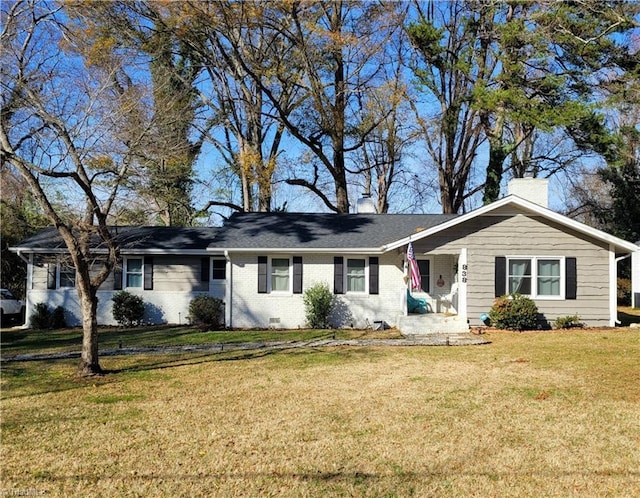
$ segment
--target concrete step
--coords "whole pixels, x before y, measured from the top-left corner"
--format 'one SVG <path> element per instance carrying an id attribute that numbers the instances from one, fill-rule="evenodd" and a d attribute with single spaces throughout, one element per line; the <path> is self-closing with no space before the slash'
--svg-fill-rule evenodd
<path id="1" fill-rule="evenodd" d="M 450 315 L 431 313 L 420 315 L 413 315 L 401 316 L 397 318 L 398 328 L 403 335 L 410 336 L 415 336 L 429 334 L 452 334 L 469 332 L 469 327 L 467 321 L 456 315 Z"/>

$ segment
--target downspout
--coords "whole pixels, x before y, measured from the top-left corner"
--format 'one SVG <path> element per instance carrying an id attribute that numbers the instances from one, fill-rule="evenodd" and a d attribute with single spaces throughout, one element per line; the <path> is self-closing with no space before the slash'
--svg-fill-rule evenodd
<path id="1" fill-rule="evenodd" d="M 614 270 L 614 286 L 616 289 L 616 307 L 615 318 L 614 320 L 616 325 L 620 325 L 621 323 L 622 322 L 618 319 L 617 308 L 617 267 L 619 262 L 632 256 L 630 255 L 632 254 L 627 254 L 627 255 L 616 258 L 615 257 Z"/>
<path id="2" fill-rule="evenodd" d="M 28 265 L 30 264 L 30 260 L 28 259 L 24 256 L 23 255 L 21 250 L 17 250 L 16 253 L 18 257 L 22 260 Z"/>

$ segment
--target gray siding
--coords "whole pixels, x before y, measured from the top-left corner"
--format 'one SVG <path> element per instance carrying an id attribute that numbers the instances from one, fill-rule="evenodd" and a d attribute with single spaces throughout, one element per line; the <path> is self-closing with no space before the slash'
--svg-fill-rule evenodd
<path id="1" fill-rule="evenodd" d="M 165 291 L 182 292 L 209 291 L 209 282 L 201 282 L 201 257 L 197 256 L 153 256 L 154 270 L 153 274 L 154 290 L 144 292 Z M 47 268 L 45 263 L 33 267 L 32 289 L 37 290 L 47 290 Z M 114 284 L 112 272 L 102 285 L 101 290 L 113 290 Z M 55 257 L 38 256 L 38 263 L 55 262 Z M 94 273 L 98 271 L 97 266 Z"/>
<path id="2" fill-rule="evenodd" d="M 559 316 L 578 314 L 582 321 L 592 325 L 609 325 L 609 254 L 608 247 L 542 218 L 520 214 L 513 216 L 483 216 L 457 226 L 447 231 L 413 243 L 416 251 L 436 254 L 445 252 L 457 254 L 466 246 L 468 263 L 467 304 L 468 317 L 472 325 L 480 324 L 479 315 L 488 312 L 494 300 L 494 264 L 496 256 L 560 256 L 577 258 L 577 276 L 578 288 L 576 300 L 551 300 L 537 299 L 536 303 L 540 311 L 550 323 Z"/>

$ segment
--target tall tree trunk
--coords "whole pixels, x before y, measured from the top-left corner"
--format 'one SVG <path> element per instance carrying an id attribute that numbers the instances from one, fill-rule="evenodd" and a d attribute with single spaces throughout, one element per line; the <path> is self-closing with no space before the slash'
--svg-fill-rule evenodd
<path id="1" fill-rule="evenodd" d="M 78 366 L 78 376 L 86 376 L 97 375 L 103 373 L 99 363 L 98 342 L 97 305 L 97 297 L 95 292 L 85 292 L 78 290 L 82 314 L 83 332 L 83 339 L 80 364 Z"/>

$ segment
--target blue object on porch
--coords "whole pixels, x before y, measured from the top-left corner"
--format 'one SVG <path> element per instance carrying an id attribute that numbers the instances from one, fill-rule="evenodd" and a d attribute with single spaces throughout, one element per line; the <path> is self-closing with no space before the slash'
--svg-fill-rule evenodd
<path id="1" fill-rule="evenodd" d="M 407 309 L 409 313 L 415 313 L 424 314 L 428 312 L 428 308 L 427 301 L 421 298 L 415 298 L 411 295 L 409 290 L 407 288 Z"/>

